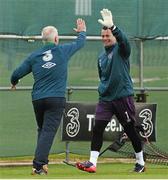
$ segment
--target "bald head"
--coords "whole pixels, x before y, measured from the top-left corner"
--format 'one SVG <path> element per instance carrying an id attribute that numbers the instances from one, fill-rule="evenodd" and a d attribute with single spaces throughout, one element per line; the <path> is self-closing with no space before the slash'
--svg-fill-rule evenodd
<path id="1" fill-rule="evenodd" d="M 44 43 L 49 42 L 54 42 L 52 43 L 58 44 L 59 40 L 58 36 L 58 32 L 56 28 L 53 26 L 47 26 L 43 28 L 41 33 L 42 37 Z"/>

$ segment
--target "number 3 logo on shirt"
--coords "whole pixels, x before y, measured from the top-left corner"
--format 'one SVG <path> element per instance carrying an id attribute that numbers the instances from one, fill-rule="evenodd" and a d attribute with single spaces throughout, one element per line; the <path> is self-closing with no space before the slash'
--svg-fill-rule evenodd
<path id="1" fill-rule="evenodd" d="M 43 61 L 48 61 L 52 60 L 53 56 L 51 52 L 51 50 L 47 50 L 49 51 L 45 51 L 43 54 L 45 55 L 42 57 Z"/>

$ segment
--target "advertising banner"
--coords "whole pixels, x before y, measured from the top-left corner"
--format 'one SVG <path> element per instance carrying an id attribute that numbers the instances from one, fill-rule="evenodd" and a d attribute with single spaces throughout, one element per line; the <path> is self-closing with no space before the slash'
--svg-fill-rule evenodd
<path id="1" fill-rule="evenodd" d="M 84 103 L 71 102 L 67 102 L 63 119 L 62 124 L 62 141 L 90 141 L 91 139 L 92 131 L 94 123 L 95 112 L 96 104 Z M 142 125 L 144 132 L 139 133 L 142 139 L 142 140 L 147 137 L 149 141 L 156 141 L 156 104 L 140 103 L 135 103 L 136 111 L 136 117 L 137 125 Z M 115 116 L 113 116 L 111 120 L 105 129 L 104 136 L 104 140 L 107 141 L 111 141 L 115 140 L 118 135 L 123 132 L 123 129 L 121 125 Z"/>

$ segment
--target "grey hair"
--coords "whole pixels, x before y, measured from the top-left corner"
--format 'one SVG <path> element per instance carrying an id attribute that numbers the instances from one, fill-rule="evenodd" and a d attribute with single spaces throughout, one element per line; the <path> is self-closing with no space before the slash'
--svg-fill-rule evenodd
<path id="1" fill-rule="evenodd" d="M 47 26 L 43 28 L 41 33 L 43 41 L 46 42 L 44 41 L 48 42 L 46 41 L 55 42 L 55 37 L 59 36 L 58 35 L 58 30 L 53 26 Z"/>

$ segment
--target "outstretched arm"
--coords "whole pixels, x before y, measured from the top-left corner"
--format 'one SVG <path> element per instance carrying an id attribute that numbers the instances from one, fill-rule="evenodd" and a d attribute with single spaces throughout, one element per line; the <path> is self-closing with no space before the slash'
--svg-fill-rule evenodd
<path id="1" fill-rule="evenodd" d="M 131 51 L 130 43 L 129 43 L 128 39 L 124 33 L 117 27 L 116 26 L 115 30 L 112 31 L 113 35 L 115 36 L 119 46 L 119 53 L 124 57 L 127 59 L 130 55 Z"/>
<path id="2" fill-rule="evenodd" d="M 86 39 L 86 27 L 85 22 L 84 20 L 79 18 L 78 20 L 77 18 L 76 24 L 76 28 L 73 29 L 78 33 L 78 36 L 76 40 L 70 43 L 63 44 L 62 46 L 61 46 L 64 52 L 64 53 L 67 57 L 69 59 L 73 54 L 84 46 Z"/>
<path id="3" fill-rule="evenodd" d="M 118 43 L 119 47 L 119 52 L 123 57 L 128 58 L 130 55 L 131 50 L 129 42 L 126 36 L 119 28 L 114 25 L 113 18 L 111 11 L 107 9 L 102 9 L 104 10 L 100 11 L 102 18 L 103 19 L 99 19 L 98 22 L 104 26 L 110 29 L 111 29 L 112 33 L 115 37 Z"/>

